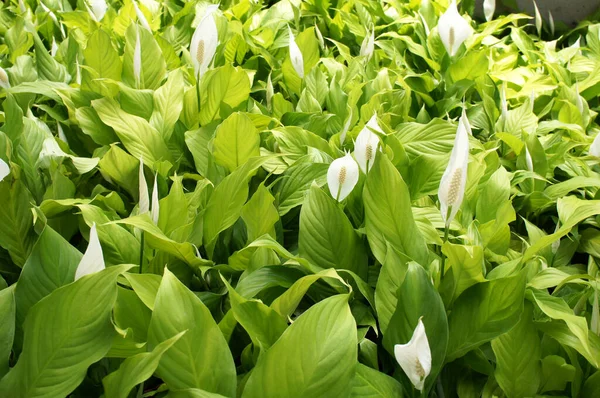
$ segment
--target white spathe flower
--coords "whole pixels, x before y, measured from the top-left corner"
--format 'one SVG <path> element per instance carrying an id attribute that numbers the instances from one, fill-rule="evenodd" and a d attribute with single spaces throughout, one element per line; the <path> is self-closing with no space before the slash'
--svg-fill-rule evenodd
<path id="1" fill-rule="evenodd" d="M 88 10 L 93 20 L 97 22 L 101 21 L 107 12 L 108 6 L 105 0 L 88 0 L 86 5 L 88 5 Z"/>
<path id="2" fill-rule="evenodd" d="M 486 21 L 490 22 L 493 18 L 496 6 L 496 0 L 484 0 L 483 5 L 483 9 Z"/>
<path id="3" fill-rule="evenodd" d="M 366 174 L 368 173 L 375 160 L 380 140 L 379 136 L 372 130 L 382 133 L 381 129 L 377 122 L 376 115 L 373 115 L 359 134 L 355 142 L 354 156 L 361 170 Z"/>
<path id="4" fill-rule="evenodd" d="M 541 36 L 542 28 L 542 18 L 539 9 L 535 0 L 533 0 L 535 15 L 535 23 L 536 29 L 538 33 L 538 36 Z"/>
<path id="5" fill-rule="evenodd" d="M 530 153 L 527 147 L 525 147 L 525 154 L 526 166 L 529 172 L 534 172 L 534 170 L 533 161 Z"/>
<path id="6" fill-rule="evenodd" d="M 136 29 L 136 40 L 134 48 L 133 61 L 133 72 L 136 85 L 136 88 L 141 88 L 141 67 L 142 63 L 141 44 L 139 30 Z"/>
<path id="7" fill-rule="evenodd" d="M 6 71 L 1 66 L 0 68 L 0 87 L 2 87 L 5 89 L 7 89 L 11 87 L 10 83 L 9 78 Z"/>
<path id="8" fill-rule="evenodd" d="M 152 195 L 151 216 L 152 219 L 155 225 L 158 225 L 159 213 L 160 210 L 158 193 L 157 180 L 157 174 L 155 174 L 155 176 Z"/>
<path id="9" fill-rule="evenodd" d="M 95 222 L 90 229 L 90 236 L 88 246 L 76 270 L 75 277 L 75 281 L 86 275 L 87 275 L 102 271 L 105 267 L 105 261 L 104 263 L 102 248 L 98 236 Z"/>
<path id="10" fill-rule="evenodd" d="M 360 56 L 366 57 L 367 61 L 371 58 L 374 51 L 374 27 L 373 29 L 370 33 L 368 32 L 364 39 L 363 39 L 360 50 Z"/>
<path id="11" fill-rule="evenodd" d="M 138 2 L 134 0 L 132 1 L 134 8 L 138 21 L 142 26 L 144 28 L 151 32 L 152 30 L 147 20 L 137 3 Z"/>
<path id="12" fill-rule="evenodd" d="M 450 225 L 461 205 L 464 197 L 467 175 L 469 148 L 469 137 L 471 128 L 466 113 L 463 108 L 463 113 L 459 121 L 453 148 L 448 165 L 441 179 L 438 195 L 440 202 L 440 209 L 444 220 L 447 226 Z"/>
<path id="13" fill-rule="evenodd" d="M 600 158 L 600 133 L 598 133 L 592 143 L 589 150 L 589 154 L 596 157 Z"/>
<path id="14" fill-rule="evenodd" d="M 208 69 L 215 54 L 218 43 L 218 30 L 214 19 L 213 14 L 218 9 L 218 5 L 207 7 L 205 15 L 202 17 L 193 34 L 190 46 L 190 53 L 195 72 L 196 78 L 201 78 Z"/>
<path id="15" fill-rule="evenodd" d="M 0 158 L 0 182 L 4 180 L 4 178 L 10 174 L 10 168 L 9 166 L 4 160 Z"/>
<path id="16" fill-rule="evenodd" d="M 438 25 L 438 29 L 441 40 L 445 47 L 449 55 L 453 57 L 458 51 L 463 42 L 473 34 L 473 31 L 470 25 L 459 13 L 455 0 L 452 1 L 452 2 L 444 14 L 439 18 Z"/>
<path id="17" fill-rule="evenodd" d="M 149 212 L 150 208 L 150 201 L 147 184 L 144 173 L 144 166 L 143 159 L 141 156 L 139 160 L 140 161 L 139 172 L 139 214 L 143 214 Z"/>
<path id="18" fill-rule="evenodd" d="M 359 177 L 359 170 L 356 162 L 348 152 L 346 155 L 333 161 L 329 167 L 327 174 L 327 179 L 330 192 L 333 198 L 340 202 L 346 198 L 357 184 Z"/>
<path id="19" fill-rule="evenodd" d="M 298 75 L 302 79 L 304 76 L 304 69 L 303 56 L 295 40 L 295 38 L 288 24 L 289 40 L 289 54 L 292 65 Z"/>
<path id="20" fill-rule="evenodd" d="M 409 342 L 405 344 L 396 344 L 394 347 L 394 353 L 397 361 L 417 390 L 423 391 L 425 380 L 431 372 L 432 362 L 431 352 L 424 324 L 421 316 Z"/>

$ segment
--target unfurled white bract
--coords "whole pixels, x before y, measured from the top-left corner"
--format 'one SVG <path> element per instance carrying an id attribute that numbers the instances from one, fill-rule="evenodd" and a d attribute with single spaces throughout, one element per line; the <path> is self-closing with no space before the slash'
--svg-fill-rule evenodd
<path id="1" fill-rule="evenodd" d="M 160 212 L 159 205 L 158 189 L 157 184 L 157 174 L 155 174 L 155 176 L 152 195 L 151 214 L 152 221 L 153 221 L 155 225 L 158 225 L 159 213 Z"/>
<path id="2" fill-rule="evenodd" d="M 266 83 L 266 101 L 267 107 L 270 111 L 271 107 L 272 98 L 274 94 L 274 89 L 271 78 L 271 74 L 270 72 Z"/>
<path id="3" fill-rule="evenodd" d="M 600 158 L 600 133 L 598 133 L 595 137 L 590 147 L 589 152 L 590 155 Z"/>
<path id="4" fill-rule="evenodd" d="M 459 13 L 455 0 L 452 0 L 452 2 L 444 14 L 439 18 L 438 25 L 438 30 L 440 38 L 446 49 L 449 55 L 453 57 L 458 51 L 463 42 L 473 34 L 473 30 L 470 25 Z"/>
<path id="5" fill-rule="evenodd" d="M 9 166 L 4 160 L 0 158 L 0 182 L 4 180 L 4 178 L 10 174 L 10 168 Z"/>
<path id="6" fill-rule="evenodd" d="M 535 0 L 533 0 L 535 16 L 535 24 L 538 35 L 539 36 L 541 36 L 542 28 L 542 23 L 543 23 L 540 11 Z"/>
<path id="7" fill-rule="evenodd" d="M 483 5 L 483 10 L 486 21 L 490 22 L 493 18 L 496 6 L 496 0 L 484 0 Z"/>
<path id="8" fill-rule="evenodd" d="M 423 391 L 425 380 L 430 374 L 432 366 L 432 361 L 431 352 L 422 318 L 420 318 L 411 338 L 409 342 L 405 344 L 397 344 L 393 347 L 396 360 L 417 390 Z"/>
<path id="9" fill-rule="evenodd" d="M 103 19 L 107 11 L 108 6 L 105 0 L 87 0 L 86 6 L 88 6 L 88 10 L 90 15 L 94 21 L 99 22 Z"/>
<path id="10" fill-rule="evenodd" d="M 367 34 L 363 40 L 361 46 L 360 51 L 360 55 L 364 57 L 368 60 L 372 57 L 374 50 L 374 40 L 375 42 L 374 33 L 374 29 L 370 31 L 372 32 L 367 32 Z"/>
<path id="11" fill-rule="evenodd" d="M 190 53 L 196 76 L 198 79 L 202 77 L 209 67 L 215 54 L 218 43 L 218 32 L 213 13 L 218 10 L 218 5 L 207 7 L 205 14 L 200 21 L 195 30 L 190 45 Z"/>
<path id="12" fill-rule="evenodd" d="M 376 115 L 373 115 L 359 134 L 355 142 L 354 156 L 361 170 L 362 170 L 366 175 L 371 168 L 375 160 L 380 141 L 379 137 L 373 130 L 383 134 L 383 132 L 377 121 Z"/>
<path id="13" fill-rule="evenodd" d="M 295 38 L 288 24 L 289 42 L 289 54 L 292 65 L 294 69 L 300 78 L 304 78 L 304 67 L 303 56 L 295 40 Z"/>
<path id="14" fill-rule="evenodd" d="M 456 136 L 448 165 L 441 179 L 438 195 L 440 202 L 440 209 L 446 226 L 449 226 L 459 209 L 463 201 L 466 183 L 469 152 L 469 136 L 471 133 L 471 128 L 466 113 L 463 108 L 463 113 L 459 121 Z M 448 209 L 450 209 L 450 213 L 448 215 Z"/>
<path id="15" fill-rule="evenodd" d="M 91 226 L 88 246 L 76 270 L 75 277 L 75 281 L 86 275 L 92 274 L 101 271 L 105 269 L 105 261 L 104 263 L 102 248 L 98 236 L 95 223 Z"/>
<path id="16" fill-rule="evenodd" d="M 329 167 L 327 174 L 327 179 L 330 192 L 333 198 L 340 202 L 346 198 L 357 184 L 359 177 L 359 170 L 356 162 L 348 152 L 344 157 L 339 158 L 333 161 Z"/>
<path id="17" fill-rule="evenodd" d="M 53 36 L 52 40 L 50 52 L 50 53 L 53 58 L 56 54 L 58 50 L 58 46 Z"/>
<path id="18" fill-rule="evenodd" d="M 148 189 L 147 184 L 144 173 L 144 167 L 143 158 L 140 157 L 139 162 L 140 160 L 139 173 L 139 214 L 149 213 L 150 208 L 150 201 Z"/>
<path id="19" fill-rule="evenodd" d="M 140 30 L 136 29 L 136 40 L 134 48 L 133 61 L 133 73 L 136 85 L 136 88 L 141 89 L 141 69 L 142 63 L 141 44 L 139 31 Z"/>
<path id="20" fill-rule="evenodd" d="M 344 143 L 346 136 L 351 124 L 353 115 L 352 108 L 348 106 L 347 107 L 348 111 L 348 115 L 341 132 L 340 133 L 340 146 Z"/>
<path id="21" fill-rule="evenodd" d="M 148 21 L 139 7 L 136 0 L 131 1 L 133 4 L 137 19 L 141 26 L 151 32 L 152 30 Z"/>
<path id="22" fill-rule="evenodd" d="M 0 69 L 0 87 L 7 89 L 11 87 L 8 75 L 6 71 L 1 66 Z"/>
<path id="23" fill-rule="evenodd" d="M 533 161 L 530 153 L 527 147 L 525 147 L 525 154 L 526 166 L 529 172 L 534 172 L 534 170 Z"/>
<path id="24" fill-rule="evenodd" d="M 315 32 L 317 37 L 318 43 L 319 41 L 319 46 L 322 51 L 325 49 L 325 42 L 321 32 L 319 29 L 317 24 L 315 22 L 314 28 L 315 26 Z"/>

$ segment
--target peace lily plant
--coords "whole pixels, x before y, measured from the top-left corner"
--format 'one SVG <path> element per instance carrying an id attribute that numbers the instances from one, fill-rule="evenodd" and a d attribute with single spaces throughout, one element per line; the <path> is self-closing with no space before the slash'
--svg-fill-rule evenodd
<path id="1" fill-rule="evenodd" d="M 440 0 L 332 2 L 314 1 L 199 1 L 11 0 L 0 9 L 2 32 L 0 63 L 0 397 L 235 397 L 246 398 L 331 397 L 595 397 L 600 389 L 600 225 L 600 125 L 598 119 L 600 84 L 600 24 L 593 17 L 571 30 L 545 13 L 539 36 L 532 15 L 506 14 L 498 0 L 464 1 Z"/>

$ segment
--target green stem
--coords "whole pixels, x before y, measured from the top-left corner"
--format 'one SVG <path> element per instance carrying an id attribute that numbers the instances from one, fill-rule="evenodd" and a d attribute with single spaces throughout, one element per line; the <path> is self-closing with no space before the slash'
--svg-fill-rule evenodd
<path id="1" fill-rule="evenodd" d="M 197 103 L 197 108 L 199 114 L 200 111 L 200 106 L 201 102 L 200 93 L 200 76 L 199 72 L 196 76 L 197 80 L 196 85 Z"/>
<path id="2" fill-rule="evenodd" d="M 139 270 L 139 274 L 142 274 L 143 262 L 144 256 L 145 236 L 144 230 L 143 232 L 142 230 L 141 237 L 140 253 Z"/>
<path id="3" fill-rule="evenodd" d="M 436 388 L 438 396 L 438 398 L 445 398 L 445 396 L 441 379 L 441 375 L 440 374 L 437 378 L 436 384 Z"/>
<path id="4" fill-rule="evenodd" d="M 445 227 L 444 228 L 444 233 L 443 244 L 444 244 L 448 241 L 449 231 L 449 220 L 452 208 L 450 206 L 447 210 Z M 445 263 L 446 257 L 443 253 L 443 251 L 442 250 L 441 257 L 441 271 L 440 282 L 443 280 L 445 271 Z"/>

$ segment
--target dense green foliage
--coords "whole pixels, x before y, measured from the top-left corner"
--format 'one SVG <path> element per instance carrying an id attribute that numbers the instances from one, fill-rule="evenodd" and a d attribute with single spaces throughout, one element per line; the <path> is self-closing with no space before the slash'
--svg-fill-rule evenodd
<path id="1" fill-rule="evenodd" d="M 464 397 L 600 396 L 600 362 L 600 158 L 599 126 L 595 121 L 600 104 L 600 24 L 582 23 L 574 32 L 554 32 L 554 26 L 524 15 L 498 16 L 490 22 L 473 21 L 473 1 L 464 1 L 455 19 L 473 29 L 451 57 L 442 31 L 449 0 L 376 1 L 283 0 L 267 5 L 258 0 L 225 0 L 217 7 L 201 1 L 111 0 L 12 0 L 0 8 L 0 121 L 0 397 L 131 397 L 135 396 L 202 397 L 421 397 L 408 368 L 422 375 L 423 397 Z M 413 347 L 419 348 L 419 360 L 403 362 L 400 350 Z M 442 177 L 448 165 L 450 186 Z"/>

